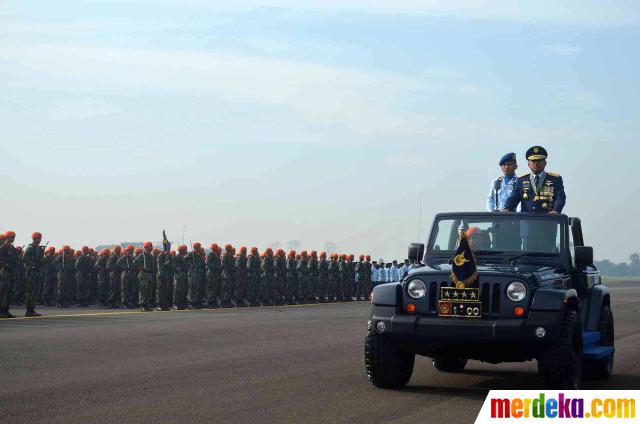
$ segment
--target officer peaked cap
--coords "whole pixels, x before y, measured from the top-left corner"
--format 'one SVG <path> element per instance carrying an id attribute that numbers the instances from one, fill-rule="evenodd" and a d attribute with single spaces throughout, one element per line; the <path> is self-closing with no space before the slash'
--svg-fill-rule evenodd
<path id="1" fill-rule="evenodd" d="M 526 153 L 526 157 L 528 161 L 541 160 L 546 159 L 548 155 L 546 149 L 540 146 L 534 146 L 530 148 L 529 148 Z"/>

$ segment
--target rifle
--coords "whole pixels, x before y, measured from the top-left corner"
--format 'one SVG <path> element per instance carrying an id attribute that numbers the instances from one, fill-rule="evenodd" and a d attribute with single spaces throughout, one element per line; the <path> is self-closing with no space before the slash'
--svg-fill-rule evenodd
<path id="1" fill-rule="evenodd" d="M 170 252 L 171 244 L 168 240 L 166 236 L 166 235 L 164 228 L 162 232 L 163 236 L 163 242 L 162 240 L 164 251 L 168 253 Z"/>

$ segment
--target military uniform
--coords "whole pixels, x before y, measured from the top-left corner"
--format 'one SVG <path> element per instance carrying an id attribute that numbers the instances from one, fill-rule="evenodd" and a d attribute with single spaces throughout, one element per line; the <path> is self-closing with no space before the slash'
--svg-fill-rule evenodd
<path id="1" fill-rule="evenodd" d="M 295 257 L 296 253 L 293 250 L 288 253 L 286 261 L 286 296 L 288 304 L 297 304 L 299 300 L 299 289 L 297 267 L 297 261 Z"/>
<path id="2" fill-rule="evenodd" d="M 562 177 L 558 174 L 543 172 L 538 175 L 528 174 L 519 177 L 516 185 L 506 204 L 506 210 L 515 211 L 518 204 L 521 204 L 521 212 L 535 213 L 542 214 L 554 211 L 561 213 L 566 203 L 566 196 Z"/>
<path id="3" fill-rule="evenodd" d="M 221 306 L 226 308 L 235 306 L 233 304 L 235 277 L 235 259 L 231 245 L 226 245 L 221 259 L 222 265 L 222 275 L 221 298 Z"/>
<path id="4" fill-rule="evenodd" d="M 109 274 L 109 284 L 107 298 L 106 302 L 108 307 L 114 308 L 120 305 L 121 299 L 121 276 L 122 270 L 118 264 L 118 262 L 121 257 L 119 246 L 111 254 L 107 262 L 107 270 Z"/>
<path id="5" fill-rule="evenodd" d="M 340 273 L 337 255 L 333 254 L 328 264 L 327 274 L 328 278 L 328 300 L 332 302 L 338 300 L 339 294 L 339 289 Z"/>
<path id="6" fill-rule="evenodd" d="M 241 307 L 249 306 L 249 303 L 247 299 L 247 262 L 246 249 L 245 247 L 241 247 L 240 251 L 235 260 L 235 293 L 234 297 L 236 306 Z"/>
<path id="7" fill-rule="evenodd" d="M 60 307 L 68 307 L 72 301 L 72 290 L 75 286 L 73 282 L 75 281 L 75 266 L 73 254 L 71 253 L 70 249 L 63 249 L 63 250 L 54 260 L 54 264 L 56 268 L 57 274 L 56 306 Z"/>
<path id="8" fill-rule="evenodd" d="M 13 264 L 12 253 L 15 249 L 11 241 L 7 240 L 4 234 L 0 242 L 0 318 L 13 318 L 14 316 L 9 312 L 12 294 L 12 285 L 11 281 L 13 277 L 13 272 L 12 268 Z"/>
<path id="9" fill-rule="evenodd" d="M 54 247 L 49 247 L 45 253 L 43 260 L 43 288 L 41 298 L 42 299 L 41 303 L 47 306 L 55 306 L 55 301 L 56 275 L 54 264 L 53 262 L 55 258 L 54 253 Z"/>
<path id="10" fill-rule="evenodd" d="M 206 262 L 206 276 L 207 280 L 206 297 L 206 306 L 210 308 L 215 308 L 219 307 L 218 299 L 220 291 L 222 267 L 219 248 L 216 243 L 211 246 L 211 252 L 207 255 Z"/>
<path id="11" fill-rule="evenodd" d="M 260 306 L 260 257 L 257 248 L 253 247 L 247 261 L 247 284 L 248 298 L 250 306 Z"/>
<path id="12" fill-rule="evenodd" d="M 364 270 L 365 266 L 364 257 L 365 256 L 361 255 L 358 262 L 355 263 L 355 270 L 354 268 L 356 279 L 356 287 L 355 294 L 356 300 L 364 300 L 365 294 L 366 280 Z"/>
<path id="13" fill-rule="evenodd" d="M 26 249 L 23 261 L 25 269 L 25 296 L 26 316 L 40 316 L 40 314 L 34 311 L 39 295 L 39 290 L 42 284 L 43 270 L 44 248 L 39 245 L 39 237 L 38 242 L 30 244 Z"/>
<path id="14" fill-rule="evenodd" d="M 23 254 L 22 247 L 16 246 L 14 250 L 14 254 L 12 256 L 13 263 L 12 267 L 13 271 L 13 303 L 17 305 L 24 305 L 24 290 L 25 288 L 24 273 Z"/>
<path id="15" fill-rule="evenodd" d="M 365 300 L 369 299 L 373 289 L 373 285 L 372 276 L 373 269 L 372 265 L 370 261 L 370 256 L 367 255 L 365 258 L 365 261 L 363 265 L 364 269 L 365 287 L 364 285 L 365 293 L 364 291 Z"/>
<path id="16" fill-rule="evenodd" d="M 90 276 L 91 258 L 86 254 L 82 253 L 76 257 L 75 263 L 76 277 L 76 301 L 79 306 L 89 306 L 90 288 Z"/>
<path id="17" fill-rule="evenodd" d="M 138 256 L 134 260 L 134 268 L 137 272 L 139 295 L 138 303 L 144 312 L 152 310 L 155 298 L 155 286 L 153 283 L 155 279 L 155 272 L 157 268 L 157 262 L 155 257 L 147 250 L 148 248 L 145 242 L 145 250 Z"/>
<path id="18" fill-rule="evenodd" d="M 338 280 L 336 286 L 337 286 L 338 300 L 341 301 L 346 301 L 347 299 L 346 280 L 346 276 L 347 272 L 345 259 L 344 255 L 340 255 L 338 259 Z"/>
<path id="19" fill-rule="evenodd" d="M 97 292 L 98 304 L 101 306 L 107 306 L 107 301 L 109 286 L 109 272 L 107 268 L 107 264 L 109 259 L 109 249 L 105 249 L 101 251 L 95 263 L 95 268 L 98 282 L 97 287 Z"/>
<path id="20" fill-rule="evenodd" d="M 352 301 L 355 294 L 355 265 L 353 261 L 353 255 L 349 255 L 346 261 L 345 260 L 344 279 L 345 295 L 346 301 Z"/>
<path id="21" fill-rule="evenodd" d="M 561 213 L 566 203 L 566 196 L 562 177 L 557 174 L 542 171 L 537 174 L 530 173 L 519 177 L 516 186 L 506 204 L 506 209 L 514 213 L 519 203 L 521 206 L 521 212 L 526 213 L 544 214 L 552 212 Z M 556 245 L 557 227 L 553 222 L 533 221 L 522 221 L 520 225 L 520 235 L 522 239 L 522 248 L 527 251 L 552 252 Z M 547 153 L 545 149 L 539 146 L 534 146 L 527 151 L 527 159 L 531 161 L 543 160 L 547 158 Z"/>
<path id="22" fill-rule="evenodd" d="M 297 266 L 298 276 L 298 282 L 300 289 L 300 297 L 299 301 L 302 303 L 306 303 L 310 301 L 311 293 L 310 289 L 309 272 L 307 252 L 303 250 L 300 255 Z"/>
<path id="23" fill-rule="evenodd" d="M 312 251 L 308 261 L 308 270 L 309 300 L 314 303 L 318 302 L 320 298 L 319 287 L 319 278 L 318 259 L 316 251 Z"/>
<path id="24" fill-rule="evenodd" d="M 172 303 L 169 298 L 169 288 L 172 284 L 173 261 L 169 251 L 163 251 L 158 255 L 157 260 L 156 288 L 155 297 L 155 301 L 156 307 L 160 310 L 169 310 Z"/>
<path id="25" fill-rule="evenodd" d="M 318 261 L 318 286 L 317 295 L 320 301 L 324 302 L 328 301 L 328 263 L 325 252 L 321 252 L 320 257 Z"/>
<path id="26" fill-rule="evenodd" d="M 134 259 L 131 253 L 131 249 L 127 248 L 126 252 L 119 259 L 117 263 L 118 267 L 121 271 L 120 281 L 121 279 L 121 303 L 123 308 L 128 308 L 133 306 L 139 301 L 136 299 L 137 291 L 136 287 L 137 285 L 137 279 L 135 273 L 135 268 L 133 263 Z"/>
<path id="27" fill-rule="evenodd" d="M 173 259 L 173 273 L 174 283 L 173 300 L 174 308 L 180 310 L 185 309 L 187 304 L 188 278 L 189 263 L 187 261 L 186 246 L 181 245 L 178 250 L 178 254 Z"/>
<path id="28" fill-rule="evenodd" d="M 285 303 L 286 291 L 286 259 L 283 250 L 278 250 L 274 256 L 274 277 L 272 281 L 273 285 L 273 298 L 276 305 L 281 305 Z"/>
<path id="29" fill-rule="evenodd" d="M 277 295 L 277 291 L 274 285 L 274 260 L 272 251 L 268 248 L 261 261 L 261 280 L 262 284 L 261 287 L 263 292 L 262 296 L 264 305 L 275 305 L 275 298 Z"/>

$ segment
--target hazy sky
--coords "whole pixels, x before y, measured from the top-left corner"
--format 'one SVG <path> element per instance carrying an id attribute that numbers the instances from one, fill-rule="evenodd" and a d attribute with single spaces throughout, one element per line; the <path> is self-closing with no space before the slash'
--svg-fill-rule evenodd
<path id="1" fill-rule="evenodd" d="M 244 0 L 1 1 L 0 12 L 0 230 L 17 230 L 19 244 L 26 243 L 31 232 L 39 229 L 52 244 L 92 245 L 129 240 L 159 240 L 164 227 L 173 241 L 181 241 L 184 224 L 187 240 L 265 247 L 274 241 L 301 240 L 305 249 L 321 249 L 329 239 L 346 252 L 370 253 L 375 257 L 404 257 L 407 244 L 418 236 L 419 198 L 423 205 L 422 237 L 438 211 L 483 210 L 491 179 L 499 175 L 498 158 L 508 151 L 517 151 L 521 172 L 527 168 L 524 153 L 533 143 L 546 146 L 550 154 L 548 170 L 563 174 L 568 197 L 565 213 L 582 217 L 588 243 L 594 245 L 597 258 L 625 259 L 638 248 L 640 201 L 640 103 L 640 2 L 630 1 L 506 2 L 502 1 Z"/>

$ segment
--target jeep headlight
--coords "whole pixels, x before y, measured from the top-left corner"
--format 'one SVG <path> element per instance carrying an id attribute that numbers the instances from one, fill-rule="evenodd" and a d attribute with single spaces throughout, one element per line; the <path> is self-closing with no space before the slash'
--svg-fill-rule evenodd
<path id="1" fill-rule="evenodd" d="M 510 283 L 508 287 L 506 292 L 507 296 L 511 301 L 515 302 L 519 302 L 523 300 L 526 296 L 527 291 L 526 287 L 523 283 L 518 281 L 513 281 L 515 282 Z"/>
<path id="2" fill-rule="evenodd" d="M 414 279 L 409 282 L 407 286 L 407 290 L 410 297 L 414 299 L 418 299 L 424 297 L 426 294 L 426 286 L 423 281 L 418 279 Z"/>

